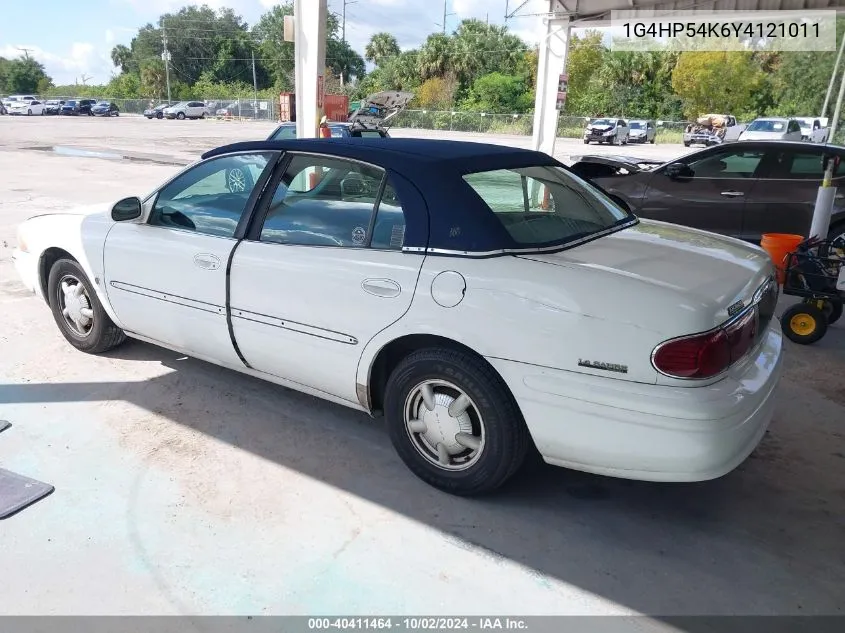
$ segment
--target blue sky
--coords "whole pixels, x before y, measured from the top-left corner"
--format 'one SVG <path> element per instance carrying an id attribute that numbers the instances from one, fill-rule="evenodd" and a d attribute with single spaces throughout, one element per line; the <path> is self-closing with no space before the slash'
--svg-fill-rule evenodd
<path id="1" fill-rule="evenodd" d="M 155 22 L 162 13 L 176 10 L 188 4 L 207 4 L 213 8 L 224 6 L 234 9 L 252 26 L 264 12 L 276 4 L 275 0 L 211 0 L 192 2 L 181 0 L 94 0 L 90 2 L 59 0 L 42 0 L 35 2 L 5 2 L 0 15 L 0 55 L 8 58 L 23 55 L 19 48 L 31 49 L 29 54 L 43 63 L 56 84 L 71 84 L 86 77 L 89 84 L 107 82 L 115 71 L 109 56 L 112 47 L 119 43 L 128 44 L 138 28 L 149 22 Z M 347 6 L 347 38 L 352 46 L 362 54 L 365 43 L 374 32 L 389 31 L 395 35 L 403 49 L 418 46 L 428 34 L 439 29 L 436 23 L 442 22 L 442 0 L 359 0 Z M 500 23 L 504 22 L 505 0 L 448 0 L 449 12 L 457 14 L 447 17 L 447 27 L 450 31 L 461 19 L 473 17 Z M 536 42 L 542 29 L 541 18 L 533 15 L 547 10 L 547 0 L 529 0 L 519 13 L 523 15 L 509 20 L 509 27 L 529 43 Z M 342 0 L 329 0 L 329 11 L 341 12 Z"/>

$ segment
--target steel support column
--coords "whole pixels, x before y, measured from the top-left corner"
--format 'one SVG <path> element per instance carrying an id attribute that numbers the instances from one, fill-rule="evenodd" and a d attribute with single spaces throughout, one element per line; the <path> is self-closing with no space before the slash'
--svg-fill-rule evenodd
<path id="1" fill-rule="evenodd" d="M 540 44 L 533 128 L 533 149 L 553 155 L 557 132 L 558 112 L 556 108 L 558 87 L 560 74 L 564 72 L 570 35 L 570 22 L 568 18 L 554 18 L 553 14 L 559 5 L 558 0 L 549 0 L 549 17 L 544 19 L 545 27 L 544 36 Z"/>
<path id="2" fill-rule="evenodd" d="M 295 0 L 294 5 L 295 27 L 295 66 L 296 124 L 298 138 L 316 138 L 322 111 L 322 95 L 318 94 L 323 90 L 325 66 L 327 7 L 327 0 Z"/>

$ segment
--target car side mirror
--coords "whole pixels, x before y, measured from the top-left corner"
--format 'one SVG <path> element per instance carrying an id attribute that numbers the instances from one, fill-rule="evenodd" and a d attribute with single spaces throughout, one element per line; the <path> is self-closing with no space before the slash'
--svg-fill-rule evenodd
<path id="1" fill-rule="evenodd" d="M 668 178 L 675 180 L 679 180 L 688 179 L 693 177 L 693 172 L 690 167 L 683 163 L 671 163 L 666 168 L 665 173 Z"/>
<path id="2" fill-rule="evenodd" d="M 141 200 L 137 197 L 129 197 L 119 201 L 112 207 L 111 214 L 111 219 L 117 222 L 138 219 L 142 213 L 142 205 Z"/>

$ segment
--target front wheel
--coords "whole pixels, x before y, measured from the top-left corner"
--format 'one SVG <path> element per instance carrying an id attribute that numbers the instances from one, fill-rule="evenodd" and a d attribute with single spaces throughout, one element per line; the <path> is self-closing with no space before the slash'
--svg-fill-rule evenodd
<path id="1" fill-rule="evenodd" d="M 29 116 L 33 115 L 32 114 L 32 110 L 30 109 L 28 109 L 27 114 Z"/>
<path id="2" fill-rule="evenodd" d="M 585 142 L 583 143 L 589 145 L 590 141 L 586 139 L 582 142 Z"/>
<path id="3" fill-rule="evenodd" d="M 530 437 L 520 412 L 505 383 L 485 361 L 466 352 L 437 348 L 416 351 L 401 361 L 392 373 L 387 383 L 384 410 L 391 442 L 402 460 L 415 475 L 432 486 L 453 494 L 466 496 L 487 493 L 497 489 L 515 474 L 523 463 L 529 447 Z"/>
<path id="4" fill-rule="evenodd" d="M 827 319 L 822 309 L 813 304 L 802 302 L 791 306 L 784 312 L 781 318 L 782 329 L 787 338 L 798 344 L 808 345 L 817 342 L 825 335 L 828 324 Z"/>
<path id="5" fill-rule="evenodd" d="M 187 117 L 186 116 L 183 112 L 179 112 L 176 116 L 177 119 L 179 120 L 183 120 Z"/>
<path id="6" fill-rule="evenodd" d="M 51 269 L 48 281 L 48 299 L 55 320 L 60 330 L 68 342 L 80 351 L 95 354 L 107 351 L 122 343 L 126 338 L 124 332 L 114 324 L 105 311 L 83 269 L 75 260 L 63 259 L 56 262 Z"/>

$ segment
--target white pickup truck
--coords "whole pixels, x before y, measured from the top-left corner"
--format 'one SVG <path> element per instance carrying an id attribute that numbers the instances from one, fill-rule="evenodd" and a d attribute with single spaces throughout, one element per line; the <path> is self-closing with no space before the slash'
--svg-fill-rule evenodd
<path id="1" fill-rule="evenodd" d="M 683 143 L 686 148 L 696 144 L 709 146 L 737 140 L 746 125 L 739 124 L 735 116 L 726 114 L 706 114 L 701 116 L 693 123 L 686 127 L 683 137 Z"/>
<path id="2" fill-rule="evenodd" d="M 825 117 L 794 117 L 799 123 L 801 127 L 802 140 L 817 143 L 824 143 L 828 140 L 830 129 L 828 125 L 828 119 Z"/>

